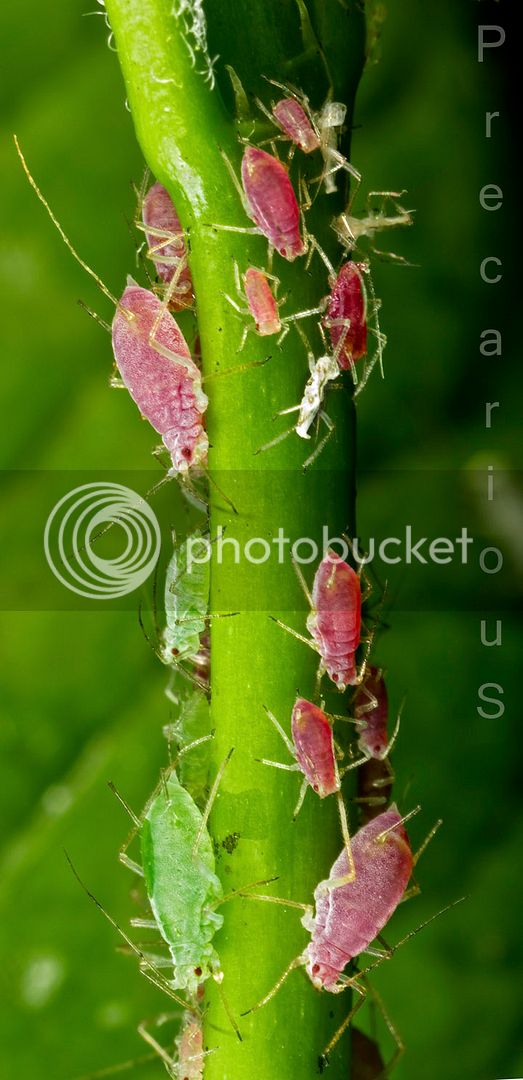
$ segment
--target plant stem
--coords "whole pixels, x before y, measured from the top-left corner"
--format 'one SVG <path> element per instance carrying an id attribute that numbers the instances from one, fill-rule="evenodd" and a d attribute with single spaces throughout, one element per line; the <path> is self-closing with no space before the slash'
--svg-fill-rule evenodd
<path id="1" fill-rule="evenodd" d="M 189 237 L 208 410 L 211 536 L 223 525 L 227 540 L 238 540 L 240 551 L 256 536 L 271 544 L 279 529 L 291 542 L 302 536 L 321 543 L 323 525 L 335 536 L 353 525 L 354 465 L 354 415 L 348 392 L 330 393 L 327 407 L 336 431 L 318 462 L 304 475 L 301 465 L 313 448 L 294 434 L 268 452 L 254 453 L 292 422 L 292 416 L 272 421 L 275 412 L 300 401 L 308 374 L 304 344 L 292 328 L 280 350 L 274 341 L 249 334 L 244 352 L 237 352 L 244 323 L 225 298 L 235 295 L 233 264 L 267 266 L 266 242 L 262 238 L 216 230 L 215 223 L 251 227 L 218 150 L 224 150 L 237 168 L 241 154 L 236 128 L 217 89 L 211 91 L 199 71 L 199 53 L 194 68 L 170 0 L 106 0 L 137 134 L 149 167 L 170 192 Z M 229 543 L 221 561 L 215 544 L 211 583 L 211 612 L 240 611 L 236 617 L 211 621 L 211 690 L 213 771 L 234 746 L 209 823 L 225 892 L 276 875 L 279 881 L 257 890 L 308 903 L 342 846 L 335 804 L 309 793 L 297 822 L 291 821 L 299 785 L 296 777 L 258 763 L 258 757 L 287 761 L 286 751 L 265 716 L 263 706 L 269 706 L 288 730 L 295 693 L 313 696 L 317 657 L 268 618 L 275 614 L 304 634 L 306 605 L 291 566 L 287 542 L 283 566 L 274 550 L 268 562 L 256 567 L 244 557 L 235 566 Z M 304 4 L 289 0 L 212 0 L 207 5 L 210 52 L 235 67 L 248 93 L 256 92 L 269 104 L 273 90 L 260 78 L 261 74 L 304 86 L 318 108 L 328 88 L 325 59 L 314 42 L 313 26 L 349 57 L 345 69 L 336 56 L 333 71 L 344 71 L 345 85 L 333 88 L 351 106 L 363 60 L 363 19 L 356 3 L 346 9 L 336 0 L 309 4 L 310 26 Z M 206 1059 L 205 1076 L 212 1080 L 303 1080 L 318 1073 L 318 1056 L 350 1006 L 349 995 L 318 994 L 300 970 L 268 1005 L 240 1021 L 243 1043 L 235 1037 L 215 987 L 208 985 L 205 1046 L 218 1049 Z M 236 1018 L 266 993 L 287 964 L 303 950 L 308 939 L 295 910 L 236 897 L 224 906 L 225 924 L 216 941 L 224 973 L 223 990 Z M 308 274 L 302 258 L 291 266 L 276 256 L 273 267 L 288 295 L 282 316 L 317 304 L 327 292 L 327 271 L 316 256 Z M 307 221 L 320 243 L 336 258 L 330 220 L 340 201 L 320 194 Z M 333 1080 L 349 1075 L 347 1043 L 335 1052 L 329 1073 Z M 266 364 L 223 377 L 221 373 L 271 355 Z M 318 349 L 314 320 L 308 320 L 307 331 Z M 217 73 L 225 97 L 228 85 L 221 65 Z M 346 20 L 350 38 L 334 33 Z M 219 491 L 234 503 L 238 515 L 232 514 Z M 317 175 L 322 167 L 315 159 L 310 175 Z M 254 558 L 261 555 L 261 545 L 251 548 Z M 261 117 L 255 110 L 248 131 Z M 338 695 L 332 711 L 341 711 Z"/>

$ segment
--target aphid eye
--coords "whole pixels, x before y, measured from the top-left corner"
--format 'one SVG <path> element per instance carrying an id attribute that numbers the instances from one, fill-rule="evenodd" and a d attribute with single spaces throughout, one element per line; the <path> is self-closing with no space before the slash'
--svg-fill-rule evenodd
<path id="1" fill-rule="evenodd" d="M 312 968 L 312 972 L 313 976 L 315 976 L 319 973 L 320 969 L 320 965 L 317 963 L 315 964 L 314 964 Z"/>
<path id="2" fill-rule="evenodd" d="M 194 974 L 198 977 L 199 977 L 202 975 L 202 971 L 201 967 L 196 967 L 194 970 Z"/>
<path id="3" fill-rule="evenodd" d="M 189 447 L 185 447 L 182 452 L 182 456 L 188 459 L 191 457 L 191 451 Z"/>

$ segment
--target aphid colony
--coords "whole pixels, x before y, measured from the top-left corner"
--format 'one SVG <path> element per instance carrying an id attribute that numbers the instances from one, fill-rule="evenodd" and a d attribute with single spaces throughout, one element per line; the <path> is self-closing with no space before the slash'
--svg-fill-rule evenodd
<path id="1" fill-rule="evenodd" d="M 264 760 L 260 763 L 302 774 L 296 815 L 309 787 L 319 799 L 334 797 L 338 806 L 343 844 L 327 878 L 316 885 L 313 907 L 305 904 L 302 922 L 311 940 L 256 1009 L 270 999 L 293 968 L 302 966 L 315 989 L 337 994 L 347 986 L 358 994 L 357 1003 L 325 1049 L 324 1061 L 370 989 L 365 972 L 345 974 L 345 968 L 372 945 L 405 895 L 415 862 L 400 811 L 390 801 L 393 774 L 388 759 L 399 725 L 389 737 L 387 696 L 382 672 L 367 664 L 373 636 L 362 637 L 360 574 L 330 549 L 317 566 L 311 593 L 302 580 L 310 608 L 305 624 L 309 637 L 290 631 L 319 655 L 318 692 L 324 675 L 341 694 L 349 688 L 354 694 L 346 721 L 354 723 L 358 750 L 345 758 L 334 736 L 335 718 L 319 703 L 297 696 L 290 719 L 291 738 L 267 707 L 266 712 L 285 743 L 293 763 Z M 180 1080 L 202 1080 L 204 1064 L 201 1005 L 206 980 L 213 979 L 219 989 L 232 1026 L 241 1039 L 238 1023 L 229 1007 L 214 936 L 224 921 L 219 907 L 234 896 L 224 896 L 207 822 L 228 757 L 214 779 L 208 775 L 210 641 L 207 628 L 210 571 L 208 561 L 193 563 L 189 573 L 186 545 L 176 545 L 166 572 L 165 624 L 158 653 L 174 673 L 181 669 L 194 685 L 190 693 L 170 694 L 180 713 L 165 732 L 179 751 L 138 818 L 130 811 L 134 828 L 119 857 L 143 878 L 150 913 L 133 924 L 160 932 L 166 955 L 143 953 L 123 935 L 138 956 L 142 973 L 183 1007 L 184 1019 L 173 1056 L 144 1028 L 140 1033 L 160 1055 L 169 1075 Z M 252 228 L 218 227 L 263 235 L 272 252 L 289 262 L 318 254 L 327 268 L 327 288 L 313 308 L 281 316 L 277 277 L 269 269 L 234 265 L 237 299 L 225 297 L 244 323 L 240 349 L 251 330 L 263 337 L 279 336 L 279 343 L 297 322 L 317 317 L 325 352 L 317 358 L 307 343 L 309 375 L 301 402 L 282 413 L 299 412 L 293 431 L 306 440 L 314 423 L 323 420 L 327 430 L 304 465 L 314 462 L 334 428 L 323 406 L 328 385 L 349 371 L 358 395 L 382 356 L 384 345 L 368 261 L 344 261 L 336 270 L 305 225 L 305 209 L 299 205 L 286 164 L 259 146 L 247 145 L 243 152 L 240 183 L 225 159 Z M 204 473 L 209 448 L 204 419 L 207 406 L 200 369 L 173 314 L 194 306 L 195 298 L 184 231 L 167 191 L 157 181 L 142 195 L 140 225 L 160 283 L 146 289 L 130 279 L 117 300 L 76 253 L 31 176 L 17 148 L 29 179 L 71 252 L 113 302 L 112 345 L 119 378 L 170 454 L 170 474 L 181 478 Z M 290 141 L 291 153 L 320 154 L 324 165 L 318 182 L 328 194 L 336 190 L 335 175 L 345 172 L 359 183 L 360 175 L 337 148 L 346 108 L 331 100 L 315 113 L 302 93 L 275 83 L 286 94 L 269 109 L 258 103 L 276 130 L 270 144 L 281 138 Z M 362 236 L 412 221 L 393 193 L 379 193 L 383 206 L 361 218 L 351 216 L 351 205 L 332 225 L 349 254 Z M 351 838 L 341 787 L 344 774 L 355 768 L 363 778 L 359 787 L 363 824 Z M 128 857 L 127 846 L 136 835 L 140 840 L 141 864 Z M 286 430 L 260 450 L 267 450 L 292 433 Z M 377 777 L 367 772 L 377 762 L 385 772 Z M 386 1016 L 387 1024 L 400 1052 L 401 1044 Z M 393 213 L 384 212 L 387 198 L 393 201 Z M 285 904 L 278 896 L 262 898 Z M 369 357 L 369 336 L 375 342 Z M 371 967 L 393 952 L 389 949 Z"/>

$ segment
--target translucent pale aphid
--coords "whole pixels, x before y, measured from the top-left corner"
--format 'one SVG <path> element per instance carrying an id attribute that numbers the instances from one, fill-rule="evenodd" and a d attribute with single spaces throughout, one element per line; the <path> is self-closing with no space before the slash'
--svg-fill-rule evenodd
<path id="1" fill-rule="evenodd" d="M 281 324 L 277 302 L 273 293 L 266 274 L 257 268 L 249 267 L 243 276 L 244 288 L 249 310 L 255 322 L 257 332 L 261 336 L 268 336 L 279 333 L 281 329 Z"/>
<path id="2" fill-rule="evenodd" d="M 143 199 L 142 210 L 142 218 L 148 245 L 148 255 L 152 260 L 159 276 L 164 283 L 169 284 L 176 278 L 175 286 L 169 298 L 169 307 L 173 310 L 181 310 L 194 304 L 194 295 L 191 273 L 188 265 L 187 252 L 183 231 L 178 215 L 168 192 L 160 183 L 156 182 L 150 188 Z"/>
<path id="3" fill-rule="evenodd" d="M 167 664 L 184 660 L 196 664 L 200 663 L 202 650 L 202 636 L 205 631 L 209 605 L 210 571 L 210 560 L 194 561 L 207 553 L 207 542 L 197 530 L 187 541 L 176 547 L 167 567 L 165 583 L 165 602 L 166 626 L 163 634 L 162 651 L 162 660 Z M 190 542 L 192 556 L 190 570 L 188 566 L 188 546 Z M 201 553 L 197 542 L 201 540 Z"/>
<path id="4" fill-rule="evenodd" d="M 202 1025 L 193 1020 L 189 1020 L 184 1026 L 176 1041 L 178 1054 L 177 1073 L 177 1080 L 202 1080 L 203 1076 L 204 1062 L 203 1037 Z"/>
<path id="5" fill-rule="evenodd" d="M 280 128 L 299 149 L 306 153 L 310 153 L 320 148 L 320 138 L 311 123 L 310 118 L 300 102 L 294 96 L 280 100 L 272 109 L 272 115 Z"/>
<path id="6" fill-rule="evenodd" d="M 357 875 L 352 882 L 333 890 L 328 890 L 328 881 L 320 883 L 315 892 L 315 915 L 303 915 L 302 923 L 311 934 L 311 941 L 302 956 L 308 975 L 316 988 L 336 992 L 344 987 L 339 985 L 339 979 L 349 961 L 367 949 L 389 920 L 404 895 L 413 867 L 413 859 L 409 841 L 397 808 L 393 805 L 358 831 L 352 839 L 352 850 Z M 329 880 L 338 879 L 348 872 L 347 853 L 344 849 L 330 870 Z"/>
<path id="7" fill-rule="evenodd" d="M 357 685 L 361 680 L 356 667 L 356 650 L 360 642 L 361 630 L 361 590 L 360 579 L 354 570 L 330 548 L 322 560 L 315 574 L 312 592 L 312 609 L 307 618 L 307 627 L 317 646 L 321 658 L 322 666 L 340 691 L 351 685 Z"/>
<path id="8" fill-rule="evenodd" d="M 241 173 L 248 215 L 255 223 L 274 249 L 288 261 L 292 261 L 297 257 L 305 254 L 306 247 L 300 232 L 300 212 L 294 191 L 287 170 L 279 160 L 259 148 L 247 146 L 242 160 Z"/>
<path id="9" fill-rule="evenodd" d="M 376 1042 L 359 1029 L 351 1027 L 351 1063 L 350 1080 L 377 1080 L 386 1075 L 385 1066 Z"/>
<path id="10" fill-rule="evenodd" d="M 350 205 L 346 212 L 333 219 L 332 225 L 340 241 L 347 251 L 351 251 L 355 248 L 362 237 L 368 237 L 372 243 L 377 232 L 411 225 L 413 221 L 411 212 L 406 210 L 398 201 L 405 192 L 373 192 L 368 193 L 367 200 L 367 212 L 361 217 L 356 217 L 350 213 Z M 380 253 L 393 260 L 400 262 L 405 262 L 403 258 L 392 253 Z M 381 203 L 377 210 L 371 207 L 371 202 L 378 197 Z M 391 208 L 389 212 L 389 202 Z"/>
<path id="11" fill-rule="evenodd" d="M 146 889 L 156 925 L 169 948 L 173 962 L 172 987 L 195 995 L 200 984 L 209 977 L 221 978 L 220 962 L 212 943 L 214 935 L 223 923 L 223 916 L 213 909 L 224 898 L 221 883 L 215 872 L 215 859 L 212 843 L 200 810 L 173 770 L 159 785 L 147 808 L 140 832 L 143 870 Z"/>
<path id="12" fill-rule="evenodd" d="M 359 748 L 367 755 L 381 762 L 388 755 L 390 748 L 388 733 L 388 715 L 389 709 L 387 691 L 381 670 L 373 666 L 369 666 L 364 684 L 358 688 L 354 702 L 354 711 Z"/>
<path id="13" fill-rule="evenodd" d="M 186 342 L 173 317 L 154 294 L 136 284 L 130 279 L 117 307 L 112 326 L 113 349 L 116 363 L 124 383 L 142 414 L 162 437 L 162 441 L 172 457 L 171 475 L 182 474 L 205 463 L 208 449 L 208 439 L 202 423 L 208 400 L 201 388 L 201 374 L 192 359 Z"/>
<path id="14" fill-rule="evenodd" d="M 343 265 L 330 292 L 323 324 L 329 331 L 331 341 L 340 368 L 346 370 L 350 368 L 367 353 L 367 299 L 363 275 L 369 272 L 367 263 L 358 263 L 349 261 Z"/>

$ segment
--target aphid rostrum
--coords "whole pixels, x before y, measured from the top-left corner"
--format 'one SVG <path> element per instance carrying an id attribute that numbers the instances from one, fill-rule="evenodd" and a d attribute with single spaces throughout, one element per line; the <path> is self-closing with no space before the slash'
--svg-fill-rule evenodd
<path id="1" fill-rule="evenodd" d="M 347 815 L 341 792 L 341 780 L 337 762 L 332 727 L 326 714 L 320 707 L 299 696 L 294 703 L 291 719 L 292 742 L 288 737 L 278 720 L 270 710 L 266 709 L 267 715 L 283 740 L 291 756 L 295 759 L 294 764 L 286 764 L 262 758 L 262 763 L 288 771 L 297 771 L 302 773 L 303 779 L 297 804 L 294 813 L 294 818 L 298 815 L 309 786 L 322 800 L 332 794 L 336 796 L 340 821 L 348 862 L 348 874 L 338 882 L 333 882 L 331 887 L 339 887 L 347 881 L 352 880 L 355 873 Z"/>
<path id="2" fill-rule="evenodd" d="M 148 245 L 147 255 L 153 261 L 157 274 L 165 284 L 171 284 L 175 278 L 170 294 L 169 306 L 171 310 L 181 310 L 194 305 L 194 294 L 191 274 L 188 263 L 187 248 L 182 227 L 176 210 L 169 194 L 159 182 L 155 182 L 144 195 L 141 208 L 142 222 Z"/>

